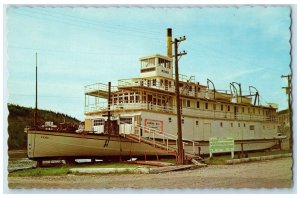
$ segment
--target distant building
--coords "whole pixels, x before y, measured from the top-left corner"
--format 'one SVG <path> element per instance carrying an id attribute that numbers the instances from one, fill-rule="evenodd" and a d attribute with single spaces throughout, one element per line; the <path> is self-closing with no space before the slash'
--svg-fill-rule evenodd
<path id="1" fill-rule="evenodd" d="M 276 114 L 278 114 L 278 121 L 280 125 L 283 125 L 290 126 L 290 117 L 289 119 L 290 113 L 288 109 L 286 109 L 281 111 L 280 111 Z"/>

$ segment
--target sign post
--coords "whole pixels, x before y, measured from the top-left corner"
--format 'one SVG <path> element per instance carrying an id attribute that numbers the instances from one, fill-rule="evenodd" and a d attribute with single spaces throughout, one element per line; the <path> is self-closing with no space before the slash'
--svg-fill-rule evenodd
<path id="1" fill-rule="evenodd" d="M 213 155 L 213 153 L 218 153 L 231 152 L 231 157 L 234 158 L 234 140 L 233 138 L 223 137 L 213 137 L 209 139 L 209 145 L 210 159 Z"/>

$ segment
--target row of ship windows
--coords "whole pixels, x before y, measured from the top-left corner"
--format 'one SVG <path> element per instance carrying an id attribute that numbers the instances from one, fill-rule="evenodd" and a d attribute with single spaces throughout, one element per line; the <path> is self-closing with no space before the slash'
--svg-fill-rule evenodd
<path id="1" fill-rule="evenodd" d="M 103 119 L 95 119 L 93 125 L 95 126 L 104 125 L 105 120 Z M 132 118 L 122 118 L 120 119 L 121 123 L 133 124 L 132 123 Z M 249 129 L 252 130 L 254 130 L 255 125 L 249 125 Z M 200 125 L 199 124 L 199 122 L 197 119 L 195 122 L 196 126 Z M 172 119 L 170 116 L 169 118 L 169 123 L 173 122 L 172 121 Z M 223 122 L 220 122 L 220 127 L 223 127 Z M 241 127 L 241 123 L 238 123 L 238 127 Z M 243 127 L 246 127 L 246 123 L 243 123 Z M 233 123 L 230 123 L 230 126 L 233 127 Z M 182 124 L 184 124 L 184 119 L 182 119 Z M 263 129 L 265 129 L 265 126 L 263 126 Z M 275 130 L 275 125 L 273 127 Z"/>
<path id="2" fill-rule="evenodd" d="M 246 111 L 244 110 L 247 110 L 248 113 L 256 113 L 256 109 L 255 108 L 251 108 L 249 107 L 245 109 L 245 107 L 241 107 L 233 106 L 234 112 L 240 112 L 245 113 Z M 125 100 L 119 99 L 119 103 L 123 103 L 121 102 L 128 103 L 128 102 L 131 103 L 138 102 L 139 100 L 139 96 L 135 96 L 135 102 L 133 96 L 130 97 L 131 100 L 129 101 L 127 96 L 125 96 L 124 99 Z M 161 105 L 161 104 L 165 105 L 165 101 L 167 100 L 163 100 L 154 98 L 152 99 L 153 104 Z M 220 111 L 226 111 L 230 112 L 232 106 L 228 105 L 220 105 Z M 257 111 L 260 116 L 261 112 L 263 115 L 268 115 L 269 113 L 269 111 L 268 110 L 264 110 L 258 109 L 258 111 Z M 184 107 L 191 108 L 191 102 L 190 100 L 186 100 L 186 104 L 182 103 L 183 108 Z M 204 109 L 209 110 L 211 110 L 209 103 L 204 103 Z M 217 104 L 212 104 L 212 110 L 217 110 Z M 196 108 L 200 109 L 200 103 L 198 100 L 196 103 Z M 113 104 L 117 104 L 117 98 L 114 97 L 113 100 Z M 143 99 L 146 100 L 146 97 Z"/>
<path id="3" fill-rule="evenodd" d="M 252 130 L 254 130 L 255 125 L 249 125 L 249 129 Z M 195 122 L 196 126 L 200 125 L 199 124 L 199 122 L 197 119 Z M 169 118 L 169 123 L 173 122 L 172 121 L 172 119 L 170 116 Z M 223 122 L 220 122 L 220 127 L 223 127 Z M 181 119 L 182 124 L 184 124 L 184 119 Z M 241 123 L 238 123 L 238 127 L 241 127 Z M 233 123 L 230 123 L 230 126 L 233 127 Z M 246 127 L 246 123 L 243 123 L 243 126 Z M 263 126 L 263 129 L 265 129 L 265 126 Z M 275 130 L 275 125 L 273 127 Z"/>
<path id="4" fill-rule="evenodd" d="M 233 106 L 234 113 L 235 112 L 240 112 L 245 113 L 245 111 L 246 109 L 248 113 L 254 113 L 256 112 L 256 108 L 251 108 L 249 107 L 247 108 L 243 107 Z M 228 105 L 221 105 L 219 106 L 220 111 L 226 111 L 230 112 L 232 106 Z M 269 113 L 269 111 L 268 110 L 264 110 L 258 109 L 258 114 L 268 115 Z M 187 107 L 191 107 L 191 102 L 190 100 L 186 100 L 186 105 L 183 104 L 185 103 L 182 103 L 182 105 Z M 205 103 L 204 106 L 204 108 L 208 110 L 211 109 L 211 108 L 208 107 L 211 106 L 211 104 L 207 103 Z M 213 110 L 217 110 L 217 104 L 212 104 L 212 109 Z M 200 108 L 200 103 L 198 100 L 196 103 L 196 108 Z M 251 110 L 252 109 L 252 112 Z"/>

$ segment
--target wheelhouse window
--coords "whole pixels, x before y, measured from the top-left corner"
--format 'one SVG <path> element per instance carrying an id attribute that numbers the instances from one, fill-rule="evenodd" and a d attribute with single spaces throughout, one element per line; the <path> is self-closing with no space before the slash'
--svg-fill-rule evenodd
<path id="1" fill-rule="evenodd" d="M 223 111 L 223 105 L 221 105 L 221 111 Z"/>
<path id="2" fill-rule="evenodd" d="M 158 58 L 158 64 L 159 66 L 164 67 L 170 69 L 170 61 L 160 58 Z"/>
<path id="3" fill-rule="evenodd" d="M 155 65 L 155 58 L 148 58 L 150 59 L 145 59 L 141 61 L 141 67 L 143 68 L 150 67 L 154 67 Z"/>
<path id="4" fill-rule="evenodd" d="M 197 108 L 200 108 L 200 102 L 198 100 L 197 102 L 196 105 L 197 103 Z"/>
<path id="5" fill-rule="evenodd" d="M 208 109 L 208 103 L 205 103 L 205 109 Z"/>

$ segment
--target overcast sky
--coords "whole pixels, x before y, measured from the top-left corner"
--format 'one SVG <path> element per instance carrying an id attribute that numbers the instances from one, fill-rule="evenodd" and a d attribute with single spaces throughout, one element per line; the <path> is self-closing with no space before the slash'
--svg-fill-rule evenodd
<path id="1" fill-rule="evenodd" d="M 280 110 L 287 108 L 287 97 L 282 87 L 287 85 L 286 79 L 281 79 L 281 74 L 290 74 L 290 43 L 290 7 L 251 7 L 161 8 L 116 8 L 26 7 L 8 7 L 6 14 L 7 46 L 8 58 L 7 66 L 9 74 L 8 78 L 9 102 L 29 107 L 34 107 L 35 101 L 35 52 L 38 53 L 39 87 L 39 108 L 65 113 L 83 120 L 84 116 L 84 86 L 90 84 L 101 82 L 106 84 L 109 80 L 115 86 L 118 79 L 134 78 L 139 76 L 139 57 L 155 54 L 166 54 L 166 29 L 170 27 L 173 31 L 173 37 L 186 36 L 187 40 L 180 44 L 180 49 L 185 51 L 189 54 L 181 58 L 179 63 L 180 73 L 195 76 L 197 81 L 205 85 L 207 78 L 211 79 L 218 90 L 229 90 L 229 83 L 234 81 L 242 83 L 243 91 L 248 91 L 248 86 L 255 86 L 260 92 L 262 103 L 273 102 L 278 104 Z"/>

